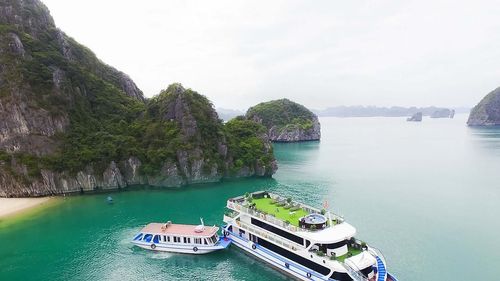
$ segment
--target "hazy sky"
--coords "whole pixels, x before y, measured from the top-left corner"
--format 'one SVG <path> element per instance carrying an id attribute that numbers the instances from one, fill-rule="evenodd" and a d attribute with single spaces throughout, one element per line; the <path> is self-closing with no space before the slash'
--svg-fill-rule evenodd
<path id="1" fill-rule="evenodd" d="M 319 109 L 334 105 L 473 106 L 486 94 L 500 85 L 500 0 L 492 1 L 440 1 L 358 1 L 354 0 L 330 1 L 190 1 L 58 0 L 43 0 L 50 10 L 58 26 L 69 35 L 90 48 L 105 62 L 129 74 L 149 98 L 173 82 L 178 82 L 209 97 L 217 107 L 244 109 L 261 101 L 286 97 L 310 107 Z"/>

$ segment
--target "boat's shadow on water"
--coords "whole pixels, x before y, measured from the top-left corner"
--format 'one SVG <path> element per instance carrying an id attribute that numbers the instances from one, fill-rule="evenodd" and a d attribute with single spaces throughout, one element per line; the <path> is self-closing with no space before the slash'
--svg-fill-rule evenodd
<path id="1" fill-rule="evenodd" d="M 155 265 L 166 268 L 174 268 L 178 270 L 193 270 L 195 267 L 200 272 L 223 269 L 228 280 L 240 280 L 240 276 L 248 276 L 251 274 L 259 276 L 264 279 L 258 280 L 294 280 L 260 261 L 250 256 L 233 246 L 221 251 L 218 251 L 204 255 L 198 255 L 174 253 L 154 251 L 143 249 L 132 244 L 130 240 L 133 235 L 138 229 L 134 228 L 129 228 L 120 233 L 119 249 L 118 251 L 119 255 L 128 256 L 133 256 L 137 263 L 142 264 Z M 241 268 L 242 264 L 246 265 Z"/>

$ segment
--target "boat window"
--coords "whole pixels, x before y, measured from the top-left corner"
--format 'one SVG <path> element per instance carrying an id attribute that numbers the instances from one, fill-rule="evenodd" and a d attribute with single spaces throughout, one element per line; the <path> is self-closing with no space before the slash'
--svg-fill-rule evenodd
<path id="1" fill-rule="evenodd" d="M 201 239 L 202 238 L 194 238 L 194 243 L 197 244 L 202 244 Z"/>
<path id="2" fill-rule="evenodd" d="M 347 273 L 337 272 L 333 272 L 331 276 L 329 277 L 332 278 L 335 280 L 352 280 L 352 278 L 350 278 L 350 277 Z"/>
<path id="3" fill-rule="evenodd" d="M 344 240 L 336 243 L 326 244 L 326 248 L 331 249 L 336 249 L 344 246 L 347 245 L 348 241 L 348 240 Z"/>
<path id="4" fill-rule="evenodd" d="M 151 240 L 153 236 L 152 234 L 146 234 L 145 236 L 144 234 L 143 241 L 147 242 L 151 242 Z"/>
<path id="5" fill-rule="evenodd" d="M 284 257 L 302 265 L 302 266 L 306 267 L 323 275 L 330 274 L 330 269 L 315 262 L 294 253 L 286 249 L 276 245 L 266 240 L 259 237 L 258 240 L 258 244 Z M 334 278 L 337 280 L 346 280 L 344 279 L 340 279 Z"/>
<path id="6" fill-rule="evenodd" d="M 184 237 L 183 238 L 184 243 L 187 243 L 187 239 L 188 238 Z"/>
<path id="7" fill-rule="evenodd" d="M 249 240 L 253 242 L 257 243 L 257 241 L 258 237 L 255 235 L 249 233 Z"/>
<path id="8" fill-rule="evenodd" d="M 187 239 L 187 243 L 191 243 L 191 238 L 188 237 Z"/>
<path id="9" fill-rule="evenodd" d="M 173 239 L 174 243 L 179 243 L 180 242 L 180 238 L 179 237 L 175 237 L 174 235 Z"/>
<path id="10" fill-rule="evenodd" d="M 304 239 L 300 237 L 290 233 L 290 232 L 283 230 L 261 221 L 257 219 L 251 218 L 251 223 L 261 228 L 283 237 L 289 240 L 299 244 L 302 245 L 304 244 Z"/>
<path id="11" fill-rule="evenodd" d="M 371 265 L 370 265 L 365 268 L 359 271 L 362 273 L 364 274 L 362 275 L 369 276 L 373 271 L 373 269 Z"/>
<path id="12" fill-rule="evenodd" d="M 134 238 L 134 241 L 138 240 L 142 240 L 141 239 L 143 235 L 144 234 L 140 233 Z"/>
<path id="13" fill-rule="evenodd" d="M 167 242 L 170 242 L 170 236 L 165 237 L 167 238 Z"/>
<path id="14" fill-rule="evenodd" d="M 155 235 L 153 239 L 154 244 L 155 243 L 159 243 L 160 237 L 159 235 Z"/>
<path id="15" fill-rule="evenodd" d="M 205 245 L 209 244 L 207 243 L 207 239 L 203 239 Z"/>
<path id="16" fill-rule="evenodd" d="M 163 239 L 163 240 L 161 241 L 166 242 L 166 236 L 164 234 Z"/>

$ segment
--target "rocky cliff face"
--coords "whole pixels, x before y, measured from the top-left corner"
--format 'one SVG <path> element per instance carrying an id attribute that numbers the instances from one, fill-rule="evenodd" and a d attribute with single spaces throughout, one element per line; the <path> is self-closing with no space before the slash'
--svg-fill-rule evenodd
<path id="1" fill-rule="evenodd" d="M 176 83 L 151 100 L 146 99 L 133 81 L 125 74 L 103 63 L 89 50 L 56 28 L 47 8 L 39 0 L 1 0 L 0 5 L 0 197 L 37 196 L 122 188 L 132 185 L 145 184 L 159 186 L 181 186 L 186 184 L 217 181 L 224 177 L 251 176 L 271 176 L 276 170 L 276 164 L 268 141 L 261 136 L 257 153 L 268 156 L 264 162 L 253 159 L 243 159 L 243 153 L 227 147 L 229 130 L 225 128 L 208 100 L 194 91 L 185 89 Z M 247 138 L 257 136 L 258 132 L 253 130 Z"/>
<path id="2" fill-rule="evenodd" d="M 320 124 L 317 116 L 311 117 L 312 126 L 306 127 L 302 126 L 299 124 L 290 124 L 285 126 L 273 125 L 269 130 L 269 137 L 271 141 L 278 142 L 288 142 L 309 141 L 320 140 L 321 135 L 320 130 Z"/>
<path id="3" fill-rule="evenodd" d="M 67 64 L 78 65 L 96 76 L 122 90 L 126 94 L 139 100 L 144 101 L 142 93 L 127 75 L 99 61 L 92 52 L 85 48 L 56 28 L 47 8 L 40 1 L 32 0 L 17 1 L 11 0 L 0 1 L 0 147 L 12 152 L 26 152 L 42 155 L 52 153 L 57 145 L 57 141 L 52 137 L 56 134 L 64 132 L 69 123 L 68 111 L 65 107 L 73 101 L 73 95 L 75 91 L 85 91 L 86 89 L 76 87 L 72 89 L 65 86 L 71 83 L 68 71 L 60 68 L 60 64 Z M 51 52 L 56 53 L 59 60 L 67 60 L 64 62 L 50 61 L 54 56 Z"/>
<path id="4" fill-rule="evenodd" d="M 467 124 L 470 126 L 496 126 L 500 125 L 500 87 L 491 92 L 480 101 L 479 104 L 474 107 L 471 112 Z"/>
<path id="5" fill-rule="evenodd" d="M 249 109 L 246 114 L 246 118 L 262 124 L 268 128 L 269 140 L 276 142 L 289 142 L 308 141 L 319 140 L 321 137 L 321 130 L 318 118 L 315 114 L 303 106 L 287 99 L 282 99 L 259 104 Z"/>

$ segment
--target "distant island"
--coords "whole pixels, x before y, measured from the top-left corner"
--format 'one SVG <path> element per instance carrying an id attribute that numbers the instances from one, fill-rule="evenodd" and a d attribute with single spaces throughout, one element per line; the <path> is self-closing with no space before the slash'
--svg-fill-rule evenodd
<path id="1" fill-rule="evenodd" d="M 397 106 L 389 107 L 367 106 L 335 106 L 337 107 L 332 107 L 322 110 L 315 110 L 314 112 L 321 117 L 407 117 L 412 116 L 420 111 L 423 116 L 430 116 L 436 118 L 453 118 L 455 113 L 464 113 L 470 110 L 466 108 L 461 108 L 453 109 L 436 107 L 432 106 L 428 107 L 401 107 Z"/>
<path id="2" fill-rule="evenodd" d="M 430 116 L 430 118 L 453 118 L 455 114 L 455 110 L 454 109 L 450 109 L 445 108 L 434 111 Z"/>
<path id="3" fill-rule="evenodd" d="M 219 117 L 220 118 L 225 121 L 229 121 L 231 119 L 245 114 L 245 112 L 239 110 L 222 108 L 216 108 L 217 113 Z"/>
<path id="4" fill-rule="evenodd" d="M 261 103 L 250 108 L 246 114 L 246 118 L 262 124 L 268 129 L 268 135 L 270 140 L 274 142 L 289 142 L 306 141 L 319 140 L 321 136 L 319 119 L 314 113 L 302 105 L 286 99 L 280 99 Z"/>
<path id="5" fill-rule="evenodd" d="M 151 99 L 145 98 L 142 92 L 127 75 L 100 61 L 92 51 L 77 42 L 56 27 L 47 7 L 39 0 L 19 1 L 0 1 L 0 197 L 38 196 L 121 188 L 132 185 L 179 186 L 193 183 L 214 182 L 225 178 L 273 175 L 277 168 L 265 127 L 250 120 L 236 120 L 223 124 L 209 100 L 204 96 L 177 83 L 171 85 Z"/>
<path id="6" fill-rule="evenodd" d="M 484 97 L 472 110 L 467 123 L 470 126 L 500 126 L 500 87 L 494 90 Z"/>

